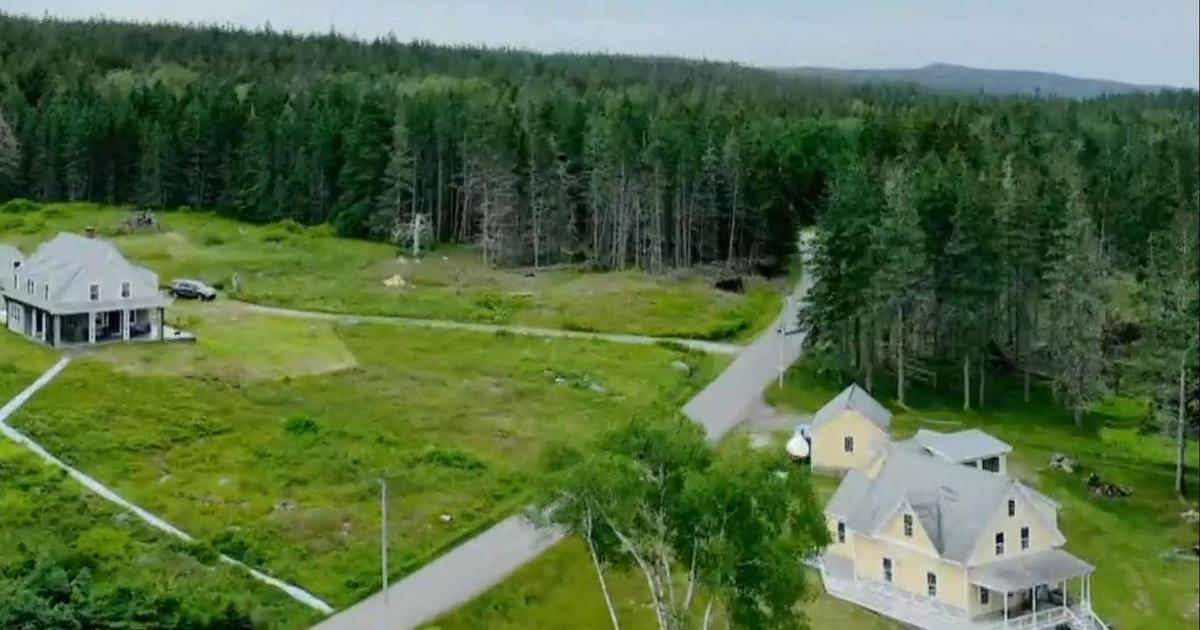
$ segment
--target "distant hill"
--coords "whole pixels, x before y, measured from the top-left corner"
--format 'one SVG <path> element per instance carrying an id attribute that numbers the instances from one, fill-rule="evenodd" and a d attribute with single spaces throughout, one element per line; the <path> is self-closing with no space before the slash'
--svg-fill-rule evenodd
<path id="1" fill-rule="evenodd" d="M 1105 80 L 1081 78 L 1045 72 L 1014 70 L 991 70 L 939 63 L 911 69 L 845 69 L 814 67 L 780 68 L 780 72 L 789 75 L 856 84 L 905 83 L 942 91 L 984 93 L 998 95 L 1036 95 L 1072 98 L 1088 98 L 1102 95 L 1157 91 L 1171 88 L 1167 86 L 1141 85 Z"/>

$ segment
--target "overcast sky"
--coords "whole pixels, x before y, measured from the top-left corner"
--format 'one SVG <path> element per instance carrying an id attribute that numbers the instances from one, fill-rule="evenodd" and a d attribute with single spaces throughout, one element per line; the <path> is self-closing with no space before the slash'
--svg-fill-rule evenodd
<path id="1" fill-rule="evenodd" d="M 217 22 L 259 27 L 268 20 L 276 30 L 339 32 L 368 37 L 393 33 L 402 40 L 417 38 L 438 42 L 514 46 L 544 51 L 601 51 L 657 54 L 735 61 L 761 66 L 912 67 L 936 61 L 991 68 L 1042 70 L 1095 78 L 1194 87 L 1200 82 L 1200 2 L 1193 0 L 446 0 L 0 0 L 0 9 L 10 12 L 67 17 L 104 16 L 123 19 Z"/>

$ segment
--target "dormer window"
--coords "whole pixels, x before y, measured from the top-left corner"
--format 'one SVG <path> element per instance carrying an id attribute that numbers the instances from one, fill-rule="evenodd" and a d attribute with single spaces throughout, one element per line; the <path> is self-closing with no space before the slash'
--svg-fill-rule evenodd
<path id="1" fill-rule="evenodd" d="M 131 294 L 131 286 L 129 282 L 121 282 L 121 297 L 124 299 L 128 299 Z"/>
<path id="2" fill-rule="evenodd" d="M 97 283 L 91 283 L 89 287 L 89 297 L 90 301 L 100 301 L 100 285 Z"/>
<path id="3" fill-rule="evenodd" d="M 904 535 L 910 539 L 913 535 L 913 517 L 909 514 L 905 514 L 903 517 L 903 525 Z"/>
<path id="4" fill-rule="evenodd" d="M 1015 513 L 1016 509 L 1015 500 L 1010 498 L 1007 502 L 1007 512 L 1009 517 L 1015 517 Z"/>
<path id="5" fill-rule="evenodd" d="M 14 260 L 12 264 L 12 267 L 14 271 L 20 268 L 22 262 L 18 260 Z"/>

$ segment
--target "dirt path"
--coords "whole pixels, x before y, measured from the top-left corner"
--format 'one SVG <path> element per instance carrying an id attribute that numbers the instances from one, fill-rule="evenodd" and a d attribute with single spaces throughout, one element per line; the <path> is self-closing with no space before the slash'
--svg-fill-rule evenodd
<path id="1" fill-rule="evenodd" d="M 443 329 L 464 330 L 489 333 L 505 332 L 518 335 L 544 337 L 599 340 L 616 343 L 650 345 L 661 342 L 673 342 L 689 348 L 708 353 L 735 355 L 742 351 L 743 347 L 735 344 L 680 338 L 670 338 L 623 334 L 587 332 L 511 325 L 499 325 L 432 319 L 426 319 L 391 316 L 344 314 L 292 309 L 261 305 L 231 300 L 227 301 L 248 312 L 286 317 L 335 321 L 352 321 Z"/>

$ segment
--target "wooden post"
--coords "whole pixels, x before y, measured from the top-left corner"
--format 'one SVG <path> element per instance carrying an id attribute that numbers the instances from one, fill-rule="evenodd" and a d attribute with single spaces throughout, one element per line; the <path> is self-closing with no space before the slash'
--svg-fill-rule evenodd
<path id="1" fill-rule="evenodd" d="M 53 323 L 53 345 L 58 348 L 61 344 L 61 315 L 52 315 Z"/>
<path id="2" fill-rule="evenodd" d="M 96 328 L 95 324 L 96 314 L 95 312 L 87 312 L 88 322 L 88 343 L 93 345 L 96 341 Z"/>
<path id="3" fill-rule="evenodd" d="M 122 339 L 127 342 L 130 338 L 130 311 L 127 309 L 122 309 L 120 312 Z"/>
<path id="4" fill-rule="evenodd" d="M 1004 627 L 1007 628 L 1009 615 L 1008 614 L 1008 592 L 1003 592 L 1001 595 L 1003 599 L 1004 621 Z"/>
<path id="5" fill-rule="evenodd" d="M 1037 586 L 1036 584 L 1030 589 L 1031 595 L 1031 601 L 1033 620 L 1034 625 L 1036 625 L 1037 619 L 1037 598 L 1036 600 L 1037 592 Z"/>
<path id="6" fill-rule="evenodd" d="M 161 307 L 158 310 L 158 340 L 163 341 L 165 337 L 165 309 Z"/>

